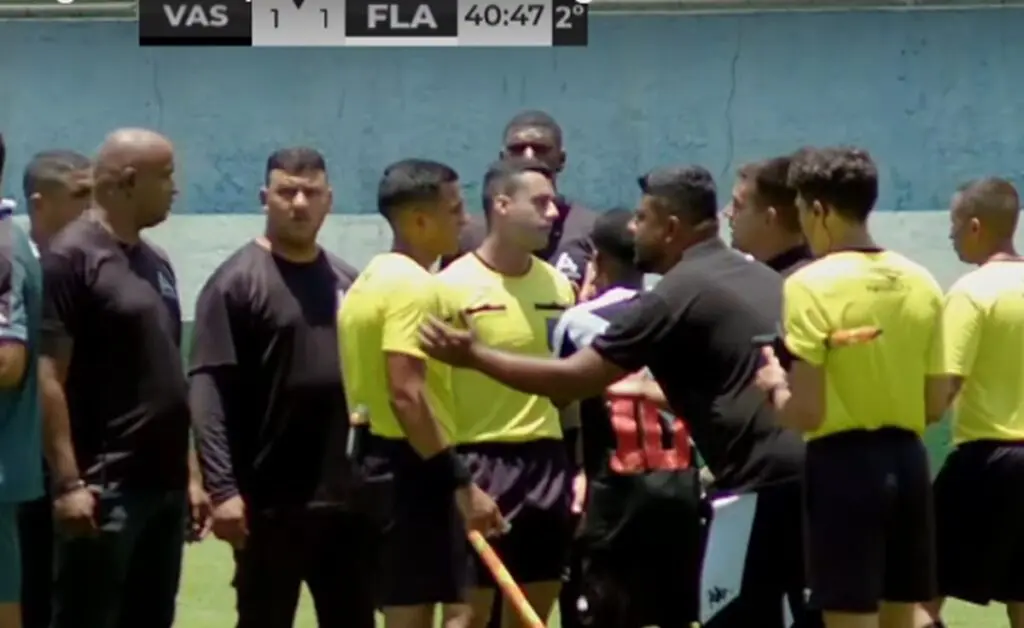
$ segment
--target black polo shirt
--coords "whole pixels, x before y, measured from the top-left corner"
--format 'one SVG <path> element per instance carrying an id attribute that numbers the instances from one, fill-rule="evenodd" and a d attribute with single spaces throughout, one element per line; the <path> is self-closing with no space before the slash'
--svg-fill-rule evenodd
<path id="1" fill-rule="evenodd" d="M 787 250 L 766 261 L 765 264 L 783 276 L 787 277 L 806 265 L 815 260 L 809 248 L 805 245 L 800 245 Z"/>
<path id="2" fill-rule="evenodd" d="M 180 489 L 186 487 L 190 421 L 186 381 L 180 354 L 181 318 L 175 275 L 165 254 L 144 240 L 132 245 L 121 243 L 88 214 L 75 221 L 53 237 L 41 258 L 44 276 L 44 326 L 49 333 L 69 336 L 72 346 L 65 387 L 76 460 L 86 482 L 135 489 Z"/>
<path id="3" fill-rule="evenodd" d="M 802 470 L 804 446 L 799 434 L 779 427 L 765 395 L 752 385 L 760 362 L 759 349 L 752 344 L 753 337 L 777 332 L 781 311 L 782 277 L 764 264 L 751 262 L 716 237 L 690 248 L 679 263 L 651 290 L 643 293 L 591 345 L 600 355 L 630 373 L 647 366 L 663 390 L 673 411 L 687 420 L 695 444 L 716 478 L 717 490 L 744 490 L 796 479 Z"/>
<path id="4" fill-rule="evenodd" d="M 312 263 L 294 263 L 275 255 L 256 242 L 247 243 L 222 263 L 205 284 L 198 296 L 190 365 L 194 410 L 201 423 L 199 444 L 206 485 L 215 501 L 240 493 L 256 508 L 345 505 L 351 480 L 345 448 L 348 431 L 348 416 L 337 347 L 337 308 L 358 272 L 340 259 L 323 251 Z M 204 373 L 213 376 L 214 398 L 196 388 Z"/>

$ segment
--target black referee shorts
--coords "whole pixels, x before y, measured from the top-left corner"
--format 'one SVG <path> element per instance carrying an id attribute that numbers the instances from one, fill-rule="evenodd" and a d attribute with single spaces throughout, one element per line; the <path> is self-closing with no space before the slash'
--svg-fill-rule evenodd
<path id="1" fill-rule="evenodd" d="M 993 600 L 1004 602 L 1024 602 L 1024 446 L 1023 442 L 975 441 L 959 445 L 949 456 L 934 483 L 937 542 L 939 591 L 942 596 L 952 597 L 983 605 Z"/>
<path id="2" fill-rule="evenodd" d="M 881 601 L 908 603 L 929 601 L 938 595 L 935 577 L 935 535 L 932 492 L 928 459 L 924 444 L 915 433 L 899 429 L 882 429 L 874 431 L 859 430 L 835 434 L 810 441 L 807 446 L 804 503 L 811 605 L 824 611 L 859 613 L 876 613 Z"/>

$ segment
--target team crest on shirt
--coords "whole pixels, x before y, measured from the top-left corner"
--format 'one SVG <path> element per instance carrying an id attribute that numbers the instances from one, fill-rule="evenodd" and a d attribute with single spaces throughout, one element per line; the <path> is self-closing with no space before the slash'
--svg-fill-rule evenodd
<path id="1" fill-rule="evenodd" d="M 164 273 L 158 272 L 157 276 L 158 282 L 158 289 L 163 297 L 169 299 L 176 300 L 178 297 L 176 289 L 172 280 L 167 277 Z"/>

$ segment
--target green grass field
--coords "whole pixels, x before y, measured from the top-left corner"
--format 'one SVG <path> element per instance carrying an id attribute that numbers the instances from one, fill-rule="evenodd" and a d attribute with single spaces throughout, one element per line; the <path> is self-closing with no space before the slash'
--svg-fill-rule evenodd
<path id="1" fill-rule="evenodd" d="M 232 573 L 232 558 L 226 545 L 213 539 L 190 547 L 186 555 L 183 580 L 179 596 L 178 617 L 175 626 L 179 628 L 229 628 L 235 625 L 234 596 L 230 584 Z M 953 602 L 949 604 L 946 615 L 947 625 L 951 628 L 1007 628 L 1008 624 L 1002 606 L 977 607 Z M 308 597 L 304 595 L 295 624 L 295 628 L 317 628 Z M 553 618 L 552 626 L 557 626 L 557 618 Z"/>

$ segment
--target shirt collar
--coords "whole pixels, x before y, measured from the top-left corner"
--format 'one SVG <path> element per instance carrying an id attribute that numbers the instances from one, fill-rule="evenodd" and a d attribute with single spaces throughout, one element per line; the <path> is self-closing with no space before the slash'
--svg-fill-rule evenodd
<path id="1" fill-rule="evenodd" d="M 777 272 L 782 272 L 801 262 L 810 261 L 813 257 L 809 248 L 805 245 L 798 245 L 787 250 L 765 261 L 765 264 Z"/>

